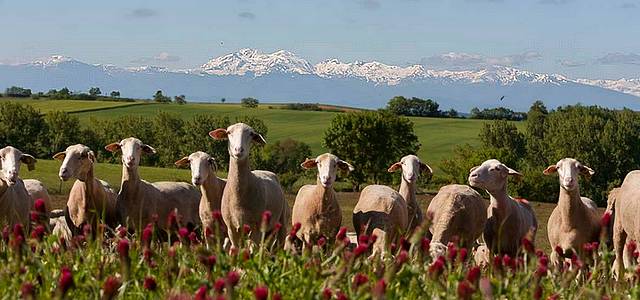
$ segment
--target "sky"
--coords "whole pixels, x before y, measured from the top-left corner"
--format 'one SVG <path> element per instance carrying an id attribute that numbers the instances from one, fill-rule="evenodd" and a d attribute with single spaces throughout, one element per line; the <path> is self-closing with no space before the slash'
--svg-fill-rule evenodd
<path id="1" fill-rule="evenodd" d="M 0 63 L 22 63 L 56 54 L 68 56 L 87 63 L 113 64 L 121 67 L 149 65 L 177 68 L 194 68 L 215 57 L 245 48 L 254 48 L 264 52 L 286 49 L 314 63 L 331 58 L 349 62 L 374 60 L 395 65 L 421 64 L 434 69 L 471 69 L 490 64 L 507 65 L 535 72 L 558 73 L 574 78 L 611 79 L 624 78 L 640 78 L 640 0 L 296 0 L 220 0 L 142 1 L 0 0 Z"/>

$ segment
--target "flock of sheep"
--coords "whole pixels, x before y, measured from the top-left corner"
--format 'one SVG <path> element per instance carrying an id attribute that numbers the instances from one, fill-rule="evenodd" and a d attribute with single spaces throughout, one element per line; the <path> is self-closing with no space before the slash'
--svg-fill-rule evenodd
<path id="1" fill-rule="evenodd" d="M 256 228 L 274 232 L 278 243 L 288 249 L 314 244 L 322 237 L 330 239 L 335 236 L 342 224 L 342 215 L 336 193 L 332 187 L 338 171 L 353 171 L 352 165 L 329 153 L 302 162 L 303 169 L 318 169 L 317 184 L 300 187 L 291 212 L 275 173 L 250 169 L 249 155 L 252 144 L 266 144 L 265 139 L 246 124 L 240 123 L 211 131 L 209 135 L 216 140 L 227 140 L 230 157 L 228 179 L 217 178 L 215 159 L 208 154 L 200 151 L 176 161 L 176 166 L 190 166 L 193 185 L 179 182 L 162 182 L 150 183 L 140 178 L 138 167 L 142 155 L 156 153 L 155 149 L 132 137 L 104 146 L 109 152 L 122 152 L 122 179 L 120 191 L 116 191 L 94 175 L 95 154 L 82 144 L 69 146 L 64 152 L 57 153 L 54 158 L 62 161 L 58 176 L 63 180 L 76 179 L 64 210 L 52 211 L 46 188 L 38 180 L 18 178 L 21 162 L 33 170 L 36 159 L 10 146 L 0 149 L 2 169 L 0 184 L 0 224 L 11 225 L 18 223 L 29 224 L 30 212 L 36 199 L 43 199 L 56 233 L 67 237 L 79 233 L 85 223 L 95 227 L 100 221 L 113 228 L 122 225 L 139 230 L 155 220 L 164 220 L 176 212 L 182 223 L 191 227 L 214 228 L 214 213 L 220 212 L 231 248 L 239 245 L 247 224 L 251 229 L 249 236 L 251 241 L 259 243 L 262 235 Z M 408 234 L 429 218 L 429 234 L 432 240 L 431 254 L 435 257 L 445 253 L 449 242 L 456 240 L 464 247 L 475 248 L 475 259 L 478 264 L 487 263 L 491 254 L 518 255 L 524 242 L 535 240 L 538 222 L 533 210 L 526 200 L 513 198 L 507 194 L 507 177 L 523 175 L 493 158 L 470 170 L 469 185 L 449 185 L 442 187 L 432 200 L 424 217 L 416 198 L 416 183 L 419 175 L 433 171 L 415 155 L 408 155 L 389 167 L 388 172 L 402 171 L 399 192 L 385 185 L 370 185 L 363 189 L 353 211 L 353 224 L 358 235 L 376 236 L 371 256 L 384 256 L 391 243 Z M 594 202 L 580 195 L 579 176 L 593 176 L 593 170 L 573 158 L 565 158 L 544 170 L 545 175 L 558 174 L 560 187 L 558 203 L 548 221 L 548 235 L 552 249 L 551 260 L 554 265 L 562 265 L 573 255 L 583 255 L 583 244 L 599 241 L 603 234 L 612 236 L 616 257 L 613 268 L 616 274 L 632 263 L 632 254 L 627 252 L 626 243 L 640 239 L 640 223 L 635 215 L 640 209 L 640 171 L 632 171 L 626 177 L 621 187 L 611 191 L 605 218 L 615 215 L 611 226 L 604 225 Z M 471 187 L 484 189 L 491 195 L 488 203 Z M 297 228 L 297 240 L 293 241 L 287 234 L 291 225 Z M 161 229 L 167 226 L 165 222 L 156 222 Z M 265 225 L 265 211 L 270 217 Z"/>

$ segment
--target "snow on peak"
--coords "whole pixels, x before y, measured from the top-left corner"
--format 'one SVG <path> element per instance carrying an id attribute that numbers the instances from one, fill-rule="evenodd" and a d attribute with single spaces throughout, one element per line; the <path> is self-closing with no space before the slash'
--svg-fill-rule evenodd
<path id="1" fill-rule="evenodd" d="M 140 66 L 138 67 L 130 67 L 125 69 L 131 72 L 142 73 L 155 73 L 166 72 L 170 72 L 169 68 L 157 66 Z"/>
<path id="2" fill-rule="evenodd" d="M 575 82 L 588 85 L 596 86 L 628 94 L 634 95 L 640 97 L 640 78 L 636 79 L 628 79 L 623 78 L 615 80 L 605 79 L 600 80 L 586 79 L 576 79 Z"/>
<path id="3" fill-rule="evenodd" d="M 362 62 L 356 61 L 352 63 L 343 63 L 336 59 L 330 59 L 314 65 L 314 73 L 321 77 L 330 78 L 355 77 L 379 84 L 398 85 L 403 79 L 423 77 L 426 74 L 424 68 L 419 65 L 414 65 L 406 67 L 387 65 L 376 61 L 368 62 Z"/>
<path id="4" fill-rule="evenodd" d="M 255 77 L 275 72 L 301 74 L 309 74 L 313 73 L 313 69 L 310 63 L 290 52 L 284 50 L 280 50 L 269 54 L 263 53 L 255 49 L 245 48 L 233 53 L 214 58 L 201 66 L 202 72 L 214 75 L 244 75 L 248 72 L 253 73 Z"/>
<path id="5" fill-rule="evenodd" d="M 62 63 L 69 62 L 77 62 L 73 58 L 61 55 L 52 55 L 50 57 L 32 62 L 31 64 L 37 66 L 47 67 L 56 66 Z"/>

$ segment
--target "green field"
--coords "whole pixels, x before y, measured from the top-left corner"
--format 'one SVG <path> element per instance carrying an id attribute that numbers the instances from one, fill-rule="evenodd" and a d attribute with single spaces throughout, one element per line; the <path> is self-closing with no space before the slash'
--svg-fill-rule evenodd
<path id="1" fill-rule="evenodd" d="M 57 110 L 59 111 L 76 112 L 91 111 L 114 108 L 117 107 L 124 107 L 145 104 L 145 102 L 121 102 L 99 101 L 71 100 L 38 100 L 30 99 L 8 98 L 0 98 L 0 102 L 7 101 L 12 101 L 25 104 L 28 104 L 44 113 Z"/>

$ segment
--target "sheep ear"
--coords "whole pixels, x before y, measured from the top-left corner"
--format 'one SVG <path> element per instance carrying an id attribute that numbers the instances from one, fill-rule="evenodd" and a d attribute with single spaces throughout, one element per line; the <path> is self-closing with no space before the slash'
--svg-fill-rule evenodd
<path id="1" fill-rule="evenodd" d="M 222 128 L 219 128 L 209 132 L 209 136 L 216 140 L 223 140 L 227 139 L 228 134 L 226 129 Z"/>
<path id="2" fill-rule="evenodd" d="M 186 156 L 182 158 L 174 163 L 177 167 L 181 167 L 185 166 L 189 164 L 189 160 Z"/>
<path id="3" fill-rule="evenodd" d="M 158 152 L 152 147 L 146 144 L 143 144 L 142 147 L 143 152 L 147 154 L 154 154 Z"/>
<path id="4" fill-rule="evenodd" d="M 114 153 L 121 149 L 121 147 L 120 143 L 119 143 L 115 142 L 117 143 L 112 143 L 105 146 L 105 149 L 110 152 Z"/>
<path id="5" fill-rule="evenodd" d="M 429 175 L 432 175 L 433 173 L 433 171 L 431 167 L 424 163 L 420 162 L 420 169 L 422 173 L 428 172 Z"/>
<path id="6" fill-rule="evenodd" d="M 24 162 L 27 166 L 29 171 L 31 171 L 35 169 L 35 164 L 37 161 L 34 157 L 28 154 L 22 154 L 21 159 L 20 159 L 23 164 Z"/>
<path id="7" fill-rule="evenodd" d="M 53 159 L 58 160 L 64 160 L 66 156 L 66 152 L 59 152 L 54 155 L 53 154 Z"/>
<path id="8" fill-rule="evenodd" d="M 317 165 L 317 161 L 316 163 L 315 159 L 309 159 L 309 158 L 305 160 L 300 166 L 305 169 L 311 169 L 316 167 Z"/>
<path id="9" fill-rule="evenodd" d="M 252 133 L 252 137 L 254 142 L 258 144 L 262 145 L 266 144 L 266 140 L 264 138 L 261 134 L 257 133 L 253 132 L 255 133 Z"/>
<path id="10" fill-rule="evenodd" d="M 523 176 L 522 174 L 517 171 L 505 166 L 507 170 L 508 173 L 506 174 L 513 176 L 515 176 L 517 178 L 522 178 Z"/>
<path id="11" fill-rule="evenodd" d="M 590 177 L 591 176 L 595 174 L 595 171 L 589 167 L 588 166 L 580 165 L 579 168 L 579 170 L 582 175 Z"/>
<path id="12" fill-rule="evenodd" d="M 341 160 L 338 161 L 338 166 L 341 170 L 345 171 L 349 171 L 350 172 L 355 170 L 355 168 L 349 163 L 345 161 Z"/>
<path id="13" fill-rule="evenodd" d="M 395 162 L 397 163 L 392 164 L 388 169 L 387 171 L 391 173 L 396 171 L 400 169 L 402 168 L 400 167 L 402 167 L 400 162 Z"/>
<path id="14" fill-rule="evenodd" d="M 555 165 L 551 165 L 547 167 L 543 172 L 544 175 L 549 175 L 554 173 L 557 172 L 557 166 Z"/>
<path id="15" fill-rule="evenodd" d="M 87 154 L 87 158 L 93 163 L 97 162 L 96 161 L 96 158 L 94 152 L 92 151 L 88 151 Z"/>

